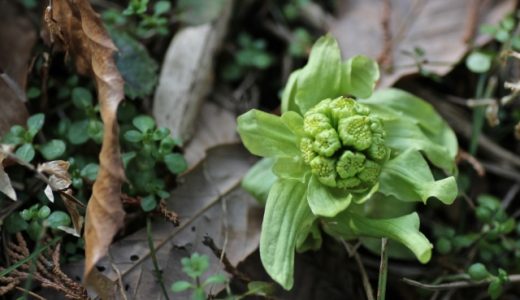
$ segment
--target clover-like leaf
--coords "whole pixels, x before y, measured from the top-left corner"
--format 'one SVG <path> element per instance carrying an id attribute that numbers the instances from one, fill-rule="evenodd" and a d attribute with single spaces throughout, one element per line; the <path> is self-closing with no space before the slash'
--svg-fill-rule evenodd
<path id="1" fill-rule="evenodd" d="M 184 156 L 178 153 L 169 153 L 171 154 L 167 154 L 164 158 L 164 162 L 167 166 L 168 170 L 174 174 L 179 174 L 186 170 L 188 166 Z"/>
<path id="2" fill-rule="evenodd" d="M 154 128 L 155 126 L 155 121 L 152 117 L 145 115 L 141 115 L 136 117 L 132 120 L 132 124 L 142 132 L 144 133 Z"/>
<path id="3" fill-rule="evenodd" d="M 52 228 L 56 229 L 61 226 L 66 226 L 70 225 L 71 221 L 71 220 L 68 214 L 62 211 L 53 211 L 46 220 L 47 225 Z"/>

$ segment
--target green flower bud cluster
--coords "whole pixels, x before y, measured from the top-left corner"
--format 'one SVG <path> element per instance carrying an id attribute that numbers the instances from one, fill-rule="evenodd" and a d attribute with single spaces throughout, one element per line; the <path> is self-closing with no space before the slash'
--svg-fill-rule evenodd
<path id="1" fill-rule="evenodd" d="M 382 164 L 388 159 L 390 152 L 389 148 L 384 144 L 385 133 L 380 119 L 372 115 L 367 107 L 350 98 L 340 97 L 333 100 L 325 99 L 305 113 L 303 127 L 306 137 L 302 138 L 300 144 L 303 159 L 311 168 L 312 172 L 322 184 L 332 187 L 355 190 L 364 190 L 371 187 L 377 183 L 381 170 Z"/>

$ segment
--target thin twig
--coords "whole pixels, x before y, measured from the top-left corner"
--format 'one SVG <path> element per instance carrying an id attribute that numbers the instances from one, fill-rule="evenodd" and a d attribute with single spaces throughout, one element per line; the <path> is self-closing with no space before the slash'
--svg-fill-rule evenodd
<path id="1" fill-rule="evenodd" d="M 45 298 L 29 290 L 27 290 L 23 288 L 17 286 L 14 288 L 33 297 L 40 300 L 46 300 Z"/>
<path id="2" fill-rule="evenodd" d="M 382 238 L 381 241 L 381 260 L 379 272 L 378 288 L 377 293 L 377 300 L 385 300 L 388 269 L 388 239 L 386 238 Z"/>
<path id="3" fill-rule="evenodd" d="M 461 161 L 460 160 L 468 162 L 473 168 L 477 173 L 479 177 L 481 177 L 485 176 L 485 170 L 481 163 L 472 155 L 469 153 L 459 148 L 458 154 L 457 156 L 457 160 Z"/>
<path id="4" fill-rule="evenodd" d="M 372 288 L 366 271 L 359 255 L 344 239 L 341 239 L 341 241 L 348 253 L 350 257 L 354 257 L 355 260 L 361 274 L 362 278 L 363 287 L 364 287 L 367 298 L 367 300 L 372 300 L 376 299 L 374 297 Z"/>
<path id="5" fill-rule="evenodd" d="M 209 248 L 216 257 L 222 262 L 224 266 L 224 270 L 228 273 L 232 275 L 236 278 L 247 283 L 252 281 L 248 276 L 237 269 L 233 266 L 225 254 L 221 249 L 217 247 L 213 239 L 209 235 L 205 235 L 202 243 Z"/>
<path id="6" fill-rule="evenodd" d="M 452 289 L 465 288 L 480 286 L 485 285 L 490 283 L 492 279 L 488 279 L 476 282 L 470 281 L 458 281 L 440 284 L 427 284 L 423 283 L 410 279 L 406 278 L 402 278 L 402 281 L 410 285 L 411 285 L 428 290 L 434 291 L 443 290 L 448 290 Z M 508 282 L 513 283 L 520 282 L 520 274 L 508 275 Z"/>
<path id="7" fill-rule="evenodd" d="M 146 226 L 147 238 L 150 251 L 150 255 L 152 260 L 152 262 L 156 275 L 157 280 L 166 299 L 169 300 L 169 298 L 168 293 L 163 281 L 162 272 L 159 267 L 153 240 L 151 218 L 147 216 L 146 222 Z"/>
<path id="8" fill-rule="evenodd" d="M 502 202 L 502 207 L 504 210 L 508 208 L 512 201 L 516 196 L 520 190 L 520 183 L 516 182 L 518 183 L 515 184 L 509 189 Z"/>

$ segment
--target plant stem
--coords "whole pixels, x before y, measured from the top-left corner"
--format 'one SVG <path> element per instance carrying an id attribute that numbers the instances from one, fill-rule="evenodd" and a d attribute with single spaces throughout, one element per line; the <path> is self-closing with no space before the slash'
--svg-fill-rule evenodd
<path id="1" fill-rule="evenodd" d="M 405 283 L 427 290 L 436 291 L 456 289 L 461 288 L 465 288 L 479 286 L 489 284 L 491 281 L 491 279 L 488 279 L 480 281 L 456 281 L 447 283 L 439 284 L 429 284 L 423 283 L 407 278 L 402 279 Z M 508 276 L 508 283 L 516 283 L 520 282 L 520 274 L 514 274 Z"/>
<path id="2" fill-rule="evenodd" d="M 385 300 L 386 292 L 387 279 L 388 269 L 388 239 L 386 238 L 382 238 L 381 241 L 381 260 L 379 274 L 378 287 L 377 296 L 377 300 Z"/>
<path id="3" fill-rule="evenodd" d="M 155 273 L 160 287 L 166 299 L 169 300 L 168 293 L 164 284 L 161 271 L 159 267 L 156 255 L 153 239 L 152 234 L 152 230 L 151 217 L 147 216 L 146 226 L 147 232 L 147 237 L 148 243 L 150 250 L 150 254 L 152 261 Z"/>
<path id="4" fill-rule="evenodd" d="M 356 250 L 351 247 L 344 239 L 341 239 L 341 241 L 348 253 L 349 257 L 354 257 L 355 260 L 358 266 L 359 270 L 361 274 L 363 286 L 364 287 L 367 298 L 367 300 L 374 300 L 374 298 L 372 288 L 367 274 L 363 264 L 359 255 Z"/>

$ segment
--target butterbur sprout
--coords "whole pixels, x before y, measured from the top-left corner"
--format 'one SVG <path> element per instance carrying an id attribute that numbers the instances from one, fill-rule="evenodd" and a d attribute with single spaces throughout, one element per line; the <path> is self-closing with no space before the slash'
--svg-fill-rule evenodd
<path id="1" fill-rule="evenodd" d="M 425 203 L 430 198 L 435 198 L 446 204 L 451 204 L 458 194 L 455 179 L 456 167 L 454 161 L 458 146 L 454 133 L 429 104 L 411 94 L 395 89 L 388 89 L 372 93 L 379 76 L 378 64 L 365 56 L 357 56 L 342 62 L 337 42 L 331 37 L 327 36 L 318 40 L 312 49 L 307 65 L 290 76 L 282 97 L 282 116 L 277 116 L 253 109 L 238 117 L 238 131 L 245 146 L 252 154 L 265 157 L 245 178 L 242 185 L 266 205 L 260 241 L 260 253 L 262 262 L 269 275 L 288 290 L 293 286 L 294 251 L 320 248 L 322 232 L 346 240 L 362 237 L 385 237 L 404 244 L 423 264 L 430 259 L 432 246 L 428 240 L 419 230 L 419 218 L 416 212 L 410 213 L 407 205 L 400 205 L 401 202 L 419 201 Z M 435 180 L 428 162 L 448 175 L 445 179 Z M 375 219 L 374 206 L 379 211 Z M 390 211 L 394 215 L 384 215 Z"/>

